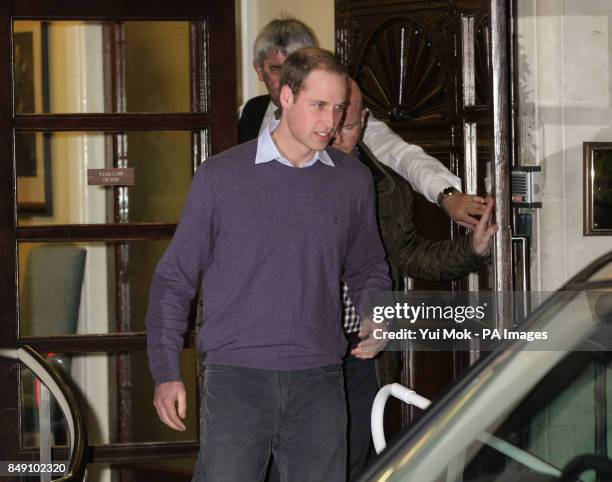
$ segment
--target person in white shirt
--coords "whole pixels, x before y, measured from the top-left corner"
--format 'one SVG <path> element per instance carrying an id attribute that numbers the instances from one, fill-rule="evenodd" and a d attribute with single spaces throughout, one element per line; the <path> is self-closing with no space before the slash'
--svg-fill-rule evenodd
<path id="1" fill-rule="evenodd" d="M 383 122 L 375 118 L 370 114 L 368 123 L 363 135 L 363 142 L 381 163 L 393 169 L 410 183 L 414 190 L 423 195 L 427 200 L 440 206 L 458 224 L 472 231 L 479 221 L 473 216 L 480 216 L 485 210 L 485 199 L 476 195 L 468 195 L 461 192 L 461 181 L 439 161 L 425 152 L 421 147 L 406 142 Z M 274 119 L 278 106 L 280 70 L 285 59 L 292 52 L 303 47 L 318 46 L 318 42 L 312 30 L 302 22 L 293 18 L 271 20 L 259 33 L 254 44 L 254 60 L 253 65 L 259 79 L 265 83 L 269 94 L 252 98 L 241 108 L 238 132 L 238 139 L 240 143 L 256 138 L 263 129 Z"/>

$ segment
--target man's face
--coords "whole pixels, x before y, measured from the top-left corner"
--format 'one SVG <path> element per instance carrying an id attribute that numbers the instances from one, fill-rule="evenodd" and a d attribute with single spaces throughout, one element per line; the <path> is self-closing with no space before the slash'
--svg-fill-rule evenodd
<path id="1" fill-rule="evenodd" d="M 262 66 L 254 65 L 254 67 L 257 73 L 259 80 L 264 82 L 272 101 L 277 107 L 280 106 L 279 97 L 281 68 L 287 56 L 278 50 L 270 50 L 265 58 Z"/>
<path id="2" fill-rule="evenodd" d="M 360 140 L 364 125 L 366 112 L 362 105 L 362 99 L 361 95 L 357 90 L 358 88 L 352 80 L 350 85 L 351 93 L 344 121 L 338 130 L 333 141 L 333 147 L 334 147 L 348 154 L 353 152 L 355 147 Z"/>
<path id="3" fill-rule="evenodd" d="M 347 81 L 345 76 L 340 75 L 322 70 L 314 70 L 306 77 L 299 92 L 296 97 L 288 86 L 283 86 L 280 96 L 282 108 L 282 117 L 287 124 L 294 140 L 311 151 L 316 151 L 325 149 L 335 133 L 344 113 L 347 91 Z"/>

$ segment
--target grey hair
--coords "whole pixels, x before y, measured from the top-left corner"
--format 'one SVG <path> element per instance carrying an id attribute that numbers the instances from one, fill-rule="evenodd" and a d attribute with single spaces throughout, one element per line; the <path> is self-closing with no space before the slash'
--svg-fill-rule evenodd
<path id="1" fill-rule="evenodd" d="M 318 47 L 318 41 L 312 29 L 302 22 L 294 18 L 277 18 L 268 23 L 258 34 L 254 43 L 254 62 L 258 67 L 262 67 L 266 57 L 270 51 L 279 51 L 284 55 L 288 55 L 297 50 L 304 47 Z"/>

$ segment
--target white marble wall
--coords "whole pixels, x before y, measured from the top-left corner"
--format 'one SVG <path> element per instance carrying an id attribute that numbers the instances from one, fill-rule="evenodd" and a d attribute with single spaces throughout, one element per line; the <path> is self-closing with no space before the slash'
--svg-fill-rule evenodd
<path id="1" fill-rule="evenodd" d="M 608 0 L 518 0 L 519 66 L 519 81 L 522 143 L 520 151 L 523 163 L 543 165 L 544 185 L 543 209 L 537 210 L 532 265 L 533 290 L 554 290 L 595 258 L 612 249 L 612 237 L 582 235 L 583 189 L 582 168 L 583 164 L 582 143 L 590 141 L 612 142 L 612 108 L 610 104 L 612 85 L 612 3 Z"/>

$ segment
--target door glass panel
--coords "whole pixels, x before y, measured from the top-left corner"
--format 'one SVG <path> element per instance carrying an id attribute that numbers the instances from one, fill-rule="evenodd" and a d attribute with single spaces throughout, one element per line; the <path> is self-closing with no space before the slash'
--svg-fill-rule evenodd
<path id="1" fill-rule="evenodd" d="M 14 35 L 15 113 L 20 114 L 46 113 L 163 112 L 190 112 L 190 22 L 181 21 L 138 21 L 124 22 L 56 21 L 47 22 L 18 20 L 13 23 Z M 120 76 L 110 68 L 111 63 L 104 51 L 110 52 L 112 43 L 125 49 L 122 53 L 125 60 L 125 99 L 113 99 L 104 80 L 113 78 L 115 84 L 120 83 Z M 115 40 L 123 29 L 123 41 Z"/>
<path id="2" fill-rule="evenodd" d="M 41 395 L 41 382 L 31 370 L 22 364 L 20 368 L 21 388 L 20 399 L 22 418 L 22 447 L 39 447 L 41 438 L 40 428 L 45 412 L 50 419 L 51 437 L 51 443 L 57 445 L 68 445 L 69 439 L 68 425 L 65 417 L 53 395 L 49 394 L 47 401 Z M 50 364 L 62 372 L 70 370 L 71 357 L 51 355 L 47 357 Z"/>
<path id="3" fill-rule="evenodd" d="M 190 112 L 190 93 L 189 22 L 151 21 L 125 22 L 126 107 L 126 112 Z"/>
<path id="4" fill-rule="evenodd" d="M 134 331 L 143 332 L 150 284 L 156 265 L 169 244 L 168 240 L 155 241 L 137 241 L 118 243 L 19 243 L 20 332 L 21 338 L 48 336 L 59 336 Z M 127 274 L 121 277 L 115 275 L 118 269 Z M 120 310 L 117 305 L 125 303 Z"/>
<path id="5" fill-rule="evenodd" d="M 475 15 L 474 49 L 475 65 L 475 105 L 480 106 L 489 105 L 490 101 L 490 56 L 490 30 L 489 26 L 490 20 L 488 14 Z"/>
<path id="6" fill-rule="evenodd" d="M 131 131 L 124 134 L 91 132 L 57 132 L 49 133 L 17 131 L 15 135 L 17 173 L 18 221 L 19 226 L 61 224 L 89 224 L 123 222 L 178 222 L 185 195 L 191 181 L 193 166 L 192 147 L 192 133 L 188 131 Z M 128 187 L 88 185 L 88 169 L 99 169 L 103 171 L 111 167 L 126 167 L 134 169 L 134 184 Z M 114 207 L 119 202 L 120 210 Z"/>
<path id="7" fill-rule="evenodd" d="M 128 150 L 128 167 L 133 167 L 138 174 L 137 184 L 129 188 L 128 211 L 128 218 L 130 222 L 178 222 L 186 194 L 192 178 L 193 166 L 191 159 L 191 133 L 184 131 L 135 131 L 126 133 Z"/>
<path id="8" fill-rule="evenodd" d="M 46 354 L 47 359 L 58 368 L 77 397 L 85 419 L 89 444 L 99 444 L 141 442 L 164 442 L 195 441 L 197 437 L 198 403 L 196 393 L 196 363 L 194 349 L 187 349 L 182 352 L 181 367 L 187 393 L 187 416 L 184 422 L 187 429 L 184 433 L 167 428 L 159 419 L 152 402 L 155 387 L 149 372 L 146 352 L 142 350 L 124 354 L 88 353 Z M 40 439 L 38 417 L 37 379 L 29 369 L 22 367 L 21 376 L 21 395 L 22 438 L 24 446 L 38 447 Z M 52 440 L 54 445 L 66 445 L 67 427 L 64 417 L 59 408 L 51 406 Z"/>
<path id="9" fill-rule="evenodd" d="M 476 107 L 481 107 L 489 103 L 489 87 L 490 77 L 489 73 L 490 65 L 490 34 L 488 13 L 481 12 L 479 13 L 462 14 L 461 22 L 462 42 L 463 107 L 467 108 Z"/>

